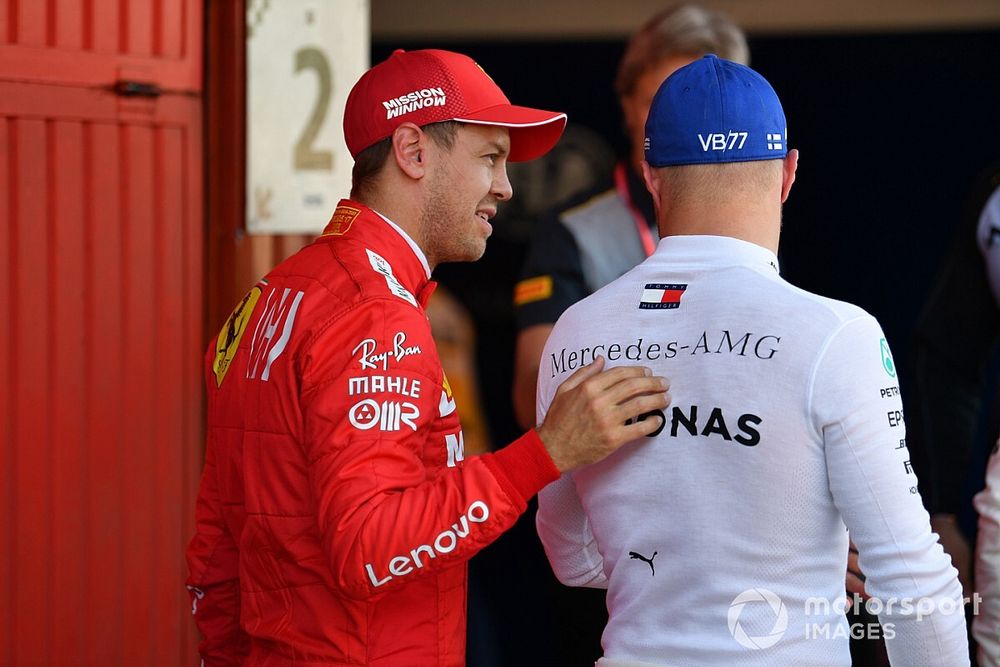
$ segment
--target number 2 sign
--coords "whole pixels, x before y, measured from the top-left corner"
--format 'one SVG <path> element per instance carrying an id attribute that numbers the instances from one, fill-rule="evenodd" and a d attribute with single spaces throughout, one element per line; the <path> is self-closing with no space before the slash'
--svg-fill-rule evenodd
<path id="1" fill-rule="evenodd" d="M 350 87 L 368 67 L 369 41 L 369 0 L 247 0 L 247 160 L 246 227 L 249 233 L 274 234 L 318 233 L 324 227 L 338 199 L 349 191 L 352 161 L 342 135 L 343 110 Z"/>

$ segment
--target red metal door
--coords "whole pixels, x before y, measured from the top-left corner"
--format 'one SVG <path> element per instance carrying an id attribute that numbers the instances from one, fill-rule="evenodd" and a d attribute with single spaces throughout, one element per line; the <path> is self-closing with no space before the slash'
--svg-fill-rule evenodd
<path id="1" fill-rule="evenodd" d="M 201 357 L 203 345 L 202 38 L 203 4 L 194 0 L 1 0 L 0 5 L 0 274 L 8 277 L 0 293 L 0 517 L 0 665 L 181 665 L 196 661 L 184 576 L 183 549 L 191 531 L 192 506 L 201 462 Z"/>

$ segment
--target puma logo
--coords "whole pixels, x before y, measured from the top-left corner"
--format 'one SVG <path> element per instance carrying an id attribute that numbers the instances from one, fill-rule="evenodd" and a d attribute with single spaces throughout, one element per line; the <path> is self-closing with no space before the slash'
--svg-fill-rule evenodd
<path id="1" fill-rule="evenodd" d="M 632 559 L 636 559 L 641 560 L 647 563 L 650 567 L 652 572 L 652 576 L 655 576 L 655 568 L 653 562 L 658 552 L 654 551 L 651 557 L 647 558 L 640 554 L 634 551 L 630 551 L 628 556 Z"/>

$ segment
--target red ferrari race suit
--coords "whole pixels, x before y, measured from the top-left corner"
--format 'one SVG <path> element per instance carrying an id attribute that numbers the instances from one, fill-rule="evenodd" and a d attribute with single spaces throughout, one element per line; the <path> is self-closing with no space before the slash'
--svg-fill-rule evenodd
<path id="1" fill-rule="evenodd" d="M 196 509 L 197 531 L 187 551 L 194 618 L 205 639 L 199 647 L 205 665 L 363 665 L 376 666 L 464 665 L 467 560 L 516 522 L 529 498 L 559 474 L 534 430 L 497 453 L 465 458 L 457 409 L 439 360 L 423 306 L 433 289 L 424 255 L 398 227 L 363 205 L 342 199 L 323 235 L 262 279 L 239 304 L 207 353 L 208 421 L 206 462 Z"/>

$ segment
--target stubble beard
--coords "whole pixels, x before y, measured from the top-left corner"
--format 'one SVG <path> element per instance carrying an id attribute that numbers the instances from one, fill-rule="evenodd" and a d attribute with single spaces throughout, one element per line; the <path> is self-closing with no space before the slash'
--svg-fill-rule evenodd
<path id="1" fill-rule="evenodd" d="M 478 223 L 474 222 L 474 211 L 467 211 L 450 195 L 448 179 L 440 172 L 436 172 L 421 214 L 421 227 L 423 231 L 426 252 L 429 262 L 433 265 L 448 262 L 469 262 L 478 260 L 485 253 L 485 239 L 481 238 Z"/>

